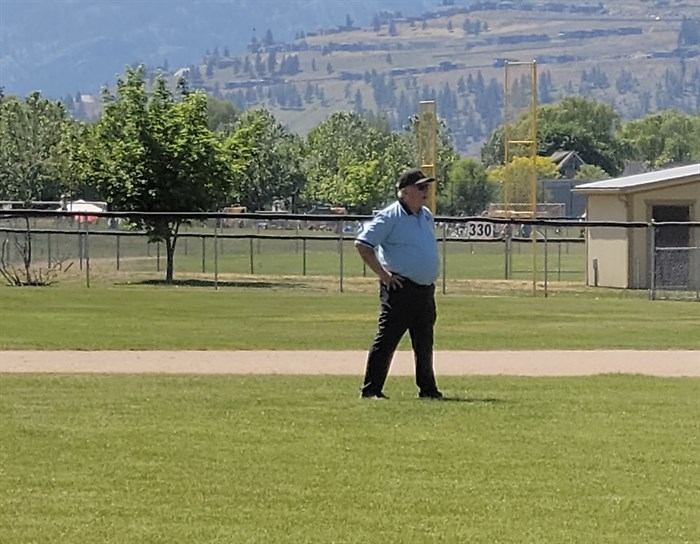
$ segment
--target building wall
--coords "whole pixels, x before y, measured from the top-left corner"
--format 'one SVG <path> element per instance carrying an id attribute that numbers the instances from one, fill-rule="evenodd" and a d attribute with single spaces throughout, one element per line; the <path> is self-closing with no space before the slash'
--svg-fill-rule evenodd
<path id="1" fill-rule="evenodd" d="M 596 227 L 589 229 L 587 249 L 588 259 L 588 285 L 595 285 L 594 259 L 597 259 L 598 271 L 598 286 L 605 287 L 634 288 L 649 288 L 649 252 L 650 234 L 648 228 L 627 229 L 621 228 Z M 587 220 L 595 221 L 651 222 L 653 206 L 659 205 L 690 206 L 690 221 L 700 222 L 700 179 L 686 184 L 626 194 L 588 194 L 587 207 Z M 700 241 L 696 233 L 698 229 L 691 229 L 691 246 L 700 245 Z M 694 270 L 700 265 L 692 264 Z"/>
<path id="2" fill-rule="evenodd" d="M 700 179 L 691 183 L 667 188 L 660 188 L 655 191 L 646 191 L 635 193 L 631 195 L 632 203 L 632 221 L 651 221 L 652 215 L 652 207 L 655 205 L 688 205 L 691 209 L 690 221 L 700 222 Z"/>
<path id="3" fill-rule="evenodd" d="M 628 239 L 626 229 L 619 227 L 592 227 L 588 229 L 587 248 L 587 284 L 591 286 L 628 288 Z M 624 222 L 628 221 L 628 213 L 626 200 L 621 200 L 619 195 L 594 195 L 588 195 L 587 221 L 613 221 Z"/>

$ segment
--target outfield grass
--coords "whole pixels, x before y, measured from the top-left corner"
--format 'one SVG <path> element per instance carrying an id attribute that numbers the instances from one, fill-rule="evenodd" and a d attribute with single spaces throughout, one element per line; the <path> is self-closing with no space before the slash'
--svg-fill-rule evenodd
<path id="1" fill-rule="evenodd" d="M 191 376 L 0 376 L 0 532 L 4 544 L 36 542 L 191 543 L 362 543 L 366 542 L 427 543 L 695 543 L 700 535 L 699 380 L 615 375 L 580 378 L 516 378 L 494 377 L 442 378 L 441 386 L 454 402 L 418 401 L 410 378 L 391 378 L 387 388 L 391 401 L 362 401 L 357 398 L 358 378 L 341 377 Z"/>
<path id="2" fill-rule="evenodd" d="M 223 282 L 220 290 L 192 286 L 115 285 L 90 288 L 72 285 L 43 288 L 0 288 L 0 349 L 76 349 L 80 350 L 129 349 L 199 350 L 314 349 L 336 350 L 367 349 L 375 330 L 378 305 L 375 281 L 347 282 L 345 293 L 337 293 L 336 279 L 321 287 L 300 277 L 291 279 L 252 279 Z M 581 290 L 550 297 L 509 296 L 508 286 L 502 291 L 458 291 L 438 296 L 438 321 L 436 329 L 436 349 L 449 350 L 598 349 L 700 349 L 700 305 L 690 302 L 650 301 L 627 291 Z"/>

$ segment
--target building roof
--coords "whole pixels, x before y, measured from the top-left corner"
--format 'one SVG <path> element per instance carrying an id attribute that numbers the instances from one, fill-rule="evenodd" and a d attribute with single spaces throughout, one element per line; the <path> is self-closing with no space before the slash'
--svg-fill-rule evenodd
<path id="1" fill-rule="evenodd" d="M 561 167 L 562 167 L 569 161 L 574 158 L 578 158 L 581 163 L 585 164 L 585 161 L 583 161 L 576 151 L 559 150 L 554 152 L 550 157 L 553 162 Z"/>
<path id="2" fill-rule="evenodd" d="M 640 174 L 581 184 L 575 187 L 573 191 L 591 194 L 596 193 L 623 193 L 643 191 L 662 186 L 678 185 L 696 181 L 700 182 L 700 163 Z"/>

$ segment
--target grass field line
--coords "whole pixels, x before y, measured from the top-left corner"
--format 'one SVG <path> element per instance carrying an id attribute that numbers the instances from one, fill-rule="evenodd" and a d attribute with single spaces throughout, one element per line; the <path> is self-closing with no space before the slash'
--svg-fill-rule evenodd
<path id="1" fill-rule="evenodd" d="M 206 351 L 202 350 L 168 351 L 157 350 L 103 351 L 44 351 L 38 350 L 24 351 L 0 350 L 0 373 L 56 373 L 155 374 L 230 374 L 362 375 L 366 357 L 366 351 L 276 350 L 244 351 Z M 438 375 L 453 376 L 478 375 L 538 376 L 582 376 L 612 373 L 637 374 L 665 377 L 700 377 L 700 351 L 692 350 L 535 350 L 531 351 L 440 351 L 435 353 L 435 367 Z M 390 375 L 405 376 L 413 375 L 413 357 L 411 351 L 398 351 L 392 363 Z"/>

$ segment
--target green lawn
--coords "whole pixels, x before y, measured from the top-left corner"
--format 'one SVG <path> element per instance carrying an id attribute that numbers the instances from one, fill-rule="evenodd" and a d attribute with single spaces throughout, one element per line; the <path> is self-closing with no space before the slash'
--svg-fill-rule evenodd
<path id="1" fill-rule="evenodd" d="M 700 534 L 700 448 L 700 382 L 696 379 L 666 379 L 621 375 L 580 378 L 514 378 L 496 377 L 442 378 L 441 386 L 454 402 L 418 401 L 410 378 L 392 378 L 387 389 L 391 401 L 362 401 L 357 398 L 358 379 L 349 377 L 0 375 L 0 533 L 4 544 L 37 542 L 86 543 L 364 543 L 601 543 L 620 544 L 697 542 Z"/>
<path id="2" fill-rule="evenodd" d="M 0 288 L 0 349 L 165 349 L 244 350 L 267 349 L 367 349 L 375 330 L 378 305 L 375 281 L 348 282 L 346 293 L 337 293 L 337 279 L 322 287 L 298 277 L 262 280 L 255 278 L 224 282 L 218 291 L 209 287 L 133 285 L 116 285 L 88 288 L 74 285 L 39 288 Z M 599 349 L 700 349 L 700 305 L 691 302 L 651 301 L 626 291 L 582 290 L 550 297 L 511 296 L 508 290 L 483 293 L 454 290 L 446 295 L 439 294 L 435 348 L 449 350 Z"/>
<path id="3" fill-rule="evenodd" d="M 698 542 L 700 491 L 700 380 L 615 375 L 573 378 L 444 377 L 439 384 L 452 402 L 417 401 L 412 378 L 392 377 L 386 387 L 390 401 L 363 401 L 358 398 L 359 377 L 285 376 L 31 375 L 0 374 L 0 532 L 3 544 L 39 542 L 186 543 L 357 543 L 377 540 L 401 543 L 583 543 Z M 378 302 L 373 279 L 348 281 L 340 294 L 336 278 L 252 277 L 222 280 L 220 290 L 185 283 L 172 286 L 120 283 L 108 275 L 90 288 L 70 282 L 44 288 L 0 288 L 0 349 L 366 349 L 374 332 Z M 690 302 L 650 302 L 635 292 L 578 288 L 547 298 L 530 296 L 527 289 L 456 282 L 447 295 L 438 294 L 437 349 L 700 349 L 700 307 Z"/>

